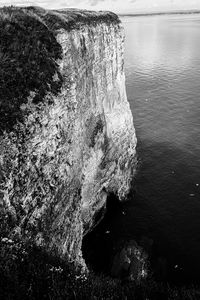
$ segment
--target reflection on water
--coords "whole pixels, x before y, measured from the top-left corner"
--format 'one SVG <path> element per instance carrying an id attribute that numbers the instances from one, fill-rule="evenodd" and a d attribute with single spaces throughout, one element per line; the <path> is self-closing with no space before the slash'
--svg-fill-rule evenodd
<path id="1" fill-rule="evenodd" d="M 108 211 L 102 223 L 90 234 L 83 240 L 83 253 L 87 263 L 91 263 L 96 271 L 109 272 L 114 250 L 118 241 L 134 239 L 139 243 L 142 237 L 147 237 L 154 241 L 151 252 L 152 269 L 155 275 L 160 262 L 167 262 L 166 279 L 178 282 L 199 280 L 200 260 L 200 50 L 200 16 L 181 16 L 130 17 L 123 19 L 126 36 L 126 45 L 125 58 L 127 93 L 134 119 L 138 141 L 138 152 L 140 160 L 140 167 L 136 179 L 137 194 L 130 197 L 131 201 L 118 206 L 115 199 L 107 205 Z"/>
<path id="2" fill-rule="evenodd" d="M 134 220 L 134 227 L 154 237 L 160 238 L 162 251 L 176 264 L 176 259 L 187 272 L 197 272 L 200 267 L 200 141 L 200 21 L 200 15 L 180 16 L 127 17 L 122 19 L 126 35 L 126 49 L 125 56 L 127 93 L 134 119 L 138 141 L 138 153 L 141 160 L 141 164 L 137 179 L 137 190 L 143 197 L 128 214 L 130 219 Z M 148 213 L 142 209 L 148 204 L 149 209 Z M 129 219 L 129 231 L 137 232 L 131 228 L 131 222 Z"/>

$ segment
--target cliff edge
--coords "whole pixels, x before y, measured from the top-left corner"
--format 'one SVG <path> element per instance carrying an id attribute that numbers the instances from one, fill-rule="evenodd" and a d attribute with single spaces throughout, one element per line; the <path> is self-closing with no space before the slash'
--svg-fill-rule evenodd
<path id="1" fill-rule="evenodd" d="M 68 259 L 78 264 L 82 264 L 81 244 L 83 236 L 96 225 L 103 215 L 106 205 L 106 201 L 108 193 L 115 193 L 121 199 L 125 198 L 130 186 L 130 182 L 136 167 L 135 149 L 136 140 L 131 111 L 126 97 L 123 54 L 124 48 L 124 33 L 118 17 L 110 12 L 96 12 L 73 10 L 46 10 L 35 7 L 22 8 L 7 7 L 0 9 L 0 154 L 0 184 L 1 224 L 5 224 L 9 235 L 32 240 L 47 251 Z"/>

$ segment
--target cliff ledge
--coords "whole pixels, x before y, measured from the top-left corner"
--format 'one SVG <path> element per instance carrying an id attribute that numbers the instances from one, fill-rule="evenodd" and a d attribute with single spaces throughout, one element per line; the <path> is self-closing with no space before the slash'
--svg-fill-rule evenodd
<path id="1" fill-rule="evenodd" d="M 20 8 L 7 7 L 0 9 L 0 161 L 0 187 L 1 221 L 7 224 L 8 235 L 32 240 L 47 251 L 68 259 L 78 264 L 82 264 L 81 244 L 83 236 L 96 225 L 103 215 L 106 205 L 106 198 L 109 193 L 115 193 L 121 199 L 125 198 L 130 186 L 130 182 L 136 167 L 135 149 L 136 140 L 131 111 L 126 97 L 123 54 L 124 48 L 124 33 L 118 17 L 110 12 L 96 12 L 73 10 L 48 11 L 37 7 Z"/>

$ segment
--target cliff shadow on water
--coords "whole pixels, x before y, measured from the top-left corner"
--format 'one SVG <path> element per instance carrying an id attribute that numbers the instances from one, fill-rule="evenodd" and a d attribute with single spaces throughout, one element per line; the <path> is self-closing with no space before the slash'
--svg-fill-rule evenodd
<path id="1" fill-rule="evenodd" d="M 148 275 L 152 277 L 158 281 L 181 285 L 199 282 L 198 269 L 199 269 L 198 254 L 200 247 L 198 239 L 199 220 L 198 215 L 198 200 L 193 198 L 193 202 L 188 203 L 188 197 L 190 182 L 190 176 L 193 172 L 191 165 L 186 153 L 177 148 L 173 148 L 163 143 L 141 145 L 139 140 L 138 147 L 138 152 L 142 160 L 135 180 L 135 184 L 131 189 L 126 202 L 120 202 L 115 195 L 109 195 L 107 202 L 107 211 L 104 218 L 98 226 L 90 233 L 84 237 L 82 246 L 83 254 L 87 264 L 96 272 L 101 273 L 111 274 L 113 259 L 117 251 L 130 240 L 134 240 L 147 252 L 149 264 L 148 267 Z M 171 170 L 175 170 L 168 178 L 165 174 Z M 182 192 L 180 193 L 177 186 L 181 186 Z M 184 163 L 179 159 L 184 157 Z M 154 164 L 154 171 L 151 169 Z M 164 192 L 164 186 L 167 191 Z"/>

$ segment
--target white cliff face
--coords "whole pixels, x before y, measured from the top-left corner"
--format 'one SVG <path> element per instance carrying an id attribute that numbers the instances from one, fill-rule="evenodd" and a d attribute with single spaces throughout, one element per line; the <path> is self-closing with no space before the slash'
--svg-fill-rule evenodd
<path id="1" fill-rule="evenodd" d="M 1 135 L 1 151 L 0 155 L 1 173 L 1 191 L 0 195 L 5 214 L 12 224 L 12 234 L 17 234 L 23 237 L 31 237 L 37 244 L 42 246 L 48 251 L 52 251 L 77 263 L 82 263 L 81 246 L 83 235 L 94 227 L 106 206 L 106 198 L 109 193 L 115 193 L 121 200 L 125 197 L 130 187 L 130 183 L 136 167 L 136 140 L 131 111 L 126 97 L 123 54 L 124 48 L 124 33 L 119 20 L 115 15 L 108 13 L 98 13 L 74 11 L 47 12 L 41 9 L 23 10 L 27 16 L 32 14 L 52 32 L 61 50 L 62 54 L 57 60 L 56 68 L 50 84 L 58 83 L 59 79 L 62 83 L 57 93 L 48 90 L 38 105 L 34 100 L 37 91 L 31 89 L 26 101 L 20 105 L 20 111 L 24 117 Z M 68 28 L 68 24 L 71 19 L 76 25 Z M 80 16 L 85 16 L 79 23 Z"/>

